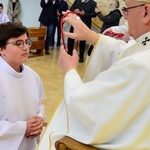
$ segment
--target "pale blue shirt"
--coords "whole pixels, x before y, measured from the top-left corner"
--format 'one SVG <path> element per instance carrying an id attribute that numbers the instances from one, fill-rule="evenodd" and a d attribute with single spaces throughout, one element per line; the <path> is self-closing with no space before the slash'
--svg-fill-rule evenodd
<path id="1" fill-rule="evenodd" d="M 0 12 L 0 24 L 3 23 L 5 23 L 10 22 L 10 21 L 6 13 L 2 12 L 1 14 Z"/>

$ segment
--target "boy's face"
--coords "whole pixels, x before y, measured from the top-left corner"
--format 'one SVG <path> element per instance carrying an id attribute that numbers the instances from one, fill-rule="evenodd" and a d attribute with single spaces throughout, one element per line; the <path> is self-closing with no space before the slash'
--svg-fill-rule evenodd
<path id="1" fill-rule="evenodd" d="M 8 39 L 7 43 L 5 48 L 0 48 L 0 53 L 5 61 L 11 66 L 14 68 L 14 67 L 19 66 L 23 63 L 27 61 L 29 53 L 29 48 L 28 44 L 25 43 L 25 40 L 26 42 L 28 38 L 26 34 L 22 34 L 24 35 L 20 35 L 19 37 L 16 37 Z M 23 44 L 19 44 L 17 47 L 16 41 L 23 41 Z M 21 47 L 23 48 L 20 48 Z"/>
<path id="2" fill-rule="evenodd" d="M 3 9 L 4 8 L 0 7 L 0 13 L 2 13 Z"/>

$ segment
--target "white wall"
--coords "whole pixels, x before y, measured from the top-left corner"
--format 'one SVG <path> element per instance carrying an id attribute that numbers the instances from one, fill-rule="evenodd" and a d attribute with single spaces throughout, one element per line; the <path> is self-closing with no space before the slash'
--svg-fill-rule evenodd
<path id="1" fill-rule="evenodd" d="M 23 25 L 25 25 L 27 27 L 38 27 L 40 23 L 39 23 L 38 19 L 42 9 L 41 10 L 40 3 L 41 0 L 20 0 L 21 7 L 20 20 L 22 21 Z M 1 2 L 4 6 L 4 12 L 7 12 L 7 8 L 8 0 L 0 0 L 0 4 Z"/>

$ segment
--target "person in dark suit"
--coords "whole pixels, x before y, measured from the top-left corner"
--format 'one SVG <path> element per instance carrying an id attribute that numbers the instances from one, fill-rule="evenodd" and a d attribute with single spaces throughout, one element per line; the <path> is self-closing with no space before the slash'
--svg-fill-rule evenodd
<path id="1" fill-rule="evenodd" d="M 73 4 L 70 9 L 72 11 L 78 14 L 83 22 L 90 28 L 91 28 L 92 20 L 93 17 L 96 17 L 95 8 L 97 4 L 96 3 L 94 0 L 75 0 Z M 86 41 L 80 41 L 79 46 L 80 51 L 79 58 L 79 62 L 84 62 L 84 54 L 86 45 Z M 74 46 L 74 39 L 68 38 L 68 54 L 72 55 L 72 53 Z M 70 31 L 71 33 L 73 32 L 73 28 L 71 25 Z"/>
<path id="2" fill-rule="evenodd" d="M 114 26 L 118 26 L 121 18 L 122 16 L 122 15 L 119 9 L 118 10 L 119 6 L 119 1 L 117 0 L 112 0 L 110 4 L 110 12 L 109 14 L 105 16 L 103 15 L 98 7 L 95 8 L 95 12 L 96 12 L 99 19 L 103 22 L 102 27 L 100 33 L 103 33 L 106 29 L 111 27 Z"/>
<path id="3" fill-rule="evenodd" d="M 62 14 L 63 11 L 67 11 L 68 9 L 68 5 L 66 1 L 64 0 L 59 0 L 59 9 L 57 11 L 58 18 L 57 31 L 57 49 L 59 49 L 60 48 L 61 38 L 60 24 L 61 19 L 63 15 Z"/>
<path id="4" fill-rule="evenodd" d="M 55 29 L 57 25 L 58 22 L 57 17 L 57 10 L 59 6 L 59 0 L 41 0 L 41 3 L 40 4 L 42 8 L 42 11 L 39 18 L 40 24 L 40 26 L 45 26 L 47 27 L 47 31 L 45 45 L 45 54 L 47 55 L 51 54 L 49 52 L 49 47 L 50 45 L 52 50 L 53 49 L 54 43 L 54 37 Z"/>

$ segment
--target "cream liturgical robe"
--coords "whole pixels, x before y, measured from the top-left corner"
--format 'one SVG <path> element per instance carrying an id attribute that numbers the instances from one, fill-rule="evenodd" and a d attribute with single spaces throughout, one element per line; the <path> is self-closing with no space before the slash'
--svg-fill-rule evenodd
<path id="1" fill-rule="evenodd" d="M 23 72 L 19 73 L 17 72 L 12 68 L 4 61 L 2 57 L 0 57 L 0 150 L 35 150 L 37 141 L 37 138 L 31 139 L 27 138 L 24 136 L 26 129 L 26 121 L 30 119 L 33 116 L 40 116 L 44 118 L 44 108 L 42 104 L 41 103 L 43 96 L 43 87 L 40 79 L 38 75 L 32 70 L 28 67 L 24 65 L 22 65 Z"/>
<path id="2" fill-rule="evenodd" d="M 64 135 L 67 135 L 81 142 L 95 146 L 95 147 L 113 150 L 137 150 L 150 149 L 150 32 L 137 39 L 137 43 L 132 45 L 126 50 L 122 49 L 117 57 L 117 52 L 110 51 L 119 47 L 115 45 L 110 48 L 106 46 L 109 49 L 104 49 L 103 43 L 108 42 L 106 36 L 101 36 L 94 49 L 91 56 L 101 58 L 105 62 L 98 61 L 103 65 L 95 64 L 96 73 L 92 74 L 88 77 L 84 76 L 84 83 L 76 71 L 77 70 L 71 70 L 66 74 L 64 84 L 64 99 L 60 105 L 47 129 L 38 149 L 41 150 L 46 150 L 50 149 L 55 150 L 54 145 L 55 141 Z M 90 58 L 86 68 L 85 73 L 90 73 L 90 64 L 92 71 L 94 71 L 92 64 L 94 59 Z M 102 51 L 103 56 L 93 55 L 98 51 Z M 111 60 L 109 60 L 110 56 L 110 52 L 112 56 Z M 124 46 L 124 48 L 128 46 Z"/>

